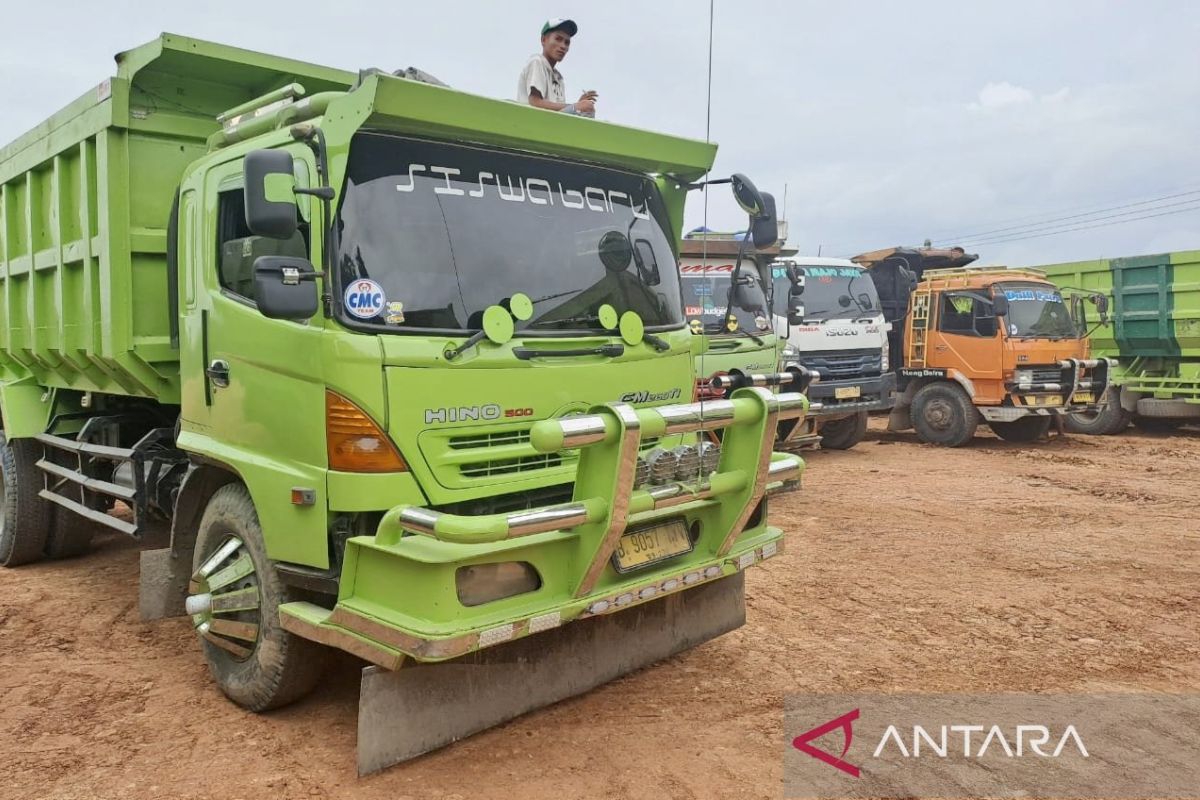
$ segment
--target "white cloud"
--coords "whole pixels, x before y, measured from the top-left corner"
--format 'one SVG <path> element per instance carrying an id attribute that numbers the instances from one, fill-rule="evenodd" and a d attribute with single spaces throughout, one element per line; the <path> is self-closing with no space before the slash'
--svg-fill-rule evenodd
<path id="1" fill-rule="evenodd" d="M 979 91 L 977 103 L 973 103 L 970 107 L 989 111 L 1015 105 L 1027 104 L 1034 100 L 1034 94 L 1028 89 L 1004 81 L 999 83 L 989 82 Z"/>

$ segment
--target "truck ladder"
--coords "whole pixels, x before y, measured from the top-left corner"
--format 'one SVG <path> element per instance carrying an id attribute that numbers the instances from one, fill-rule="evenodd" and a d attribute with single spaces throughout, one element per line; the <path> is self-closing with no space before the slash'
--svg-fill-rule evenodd
<path id="1" fill-rule="evenodd" d="M 913 300 L 911 323 L 912 334 L 910 345 L 910 364 L 915 367 L 926 367 L 926 344 L 929 319 L 929 311 L 931 300 L 931 293 L 926 291 L 914 293 Z"/>

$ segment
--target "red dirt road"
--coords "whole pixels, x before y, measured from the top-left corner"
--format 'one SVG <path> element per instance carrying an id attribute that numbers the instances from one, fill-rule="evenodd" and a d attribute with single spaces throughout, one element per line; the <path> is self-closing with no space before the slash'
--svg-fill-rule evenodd
<path id="1" fill-rule="evenodd" d="M 141 623 L 137 614 L 137 550 L 131 543 L 110 536 L 85 558 L 0 572 L 0 798 L 527 798 L 776 798 L 782 792 L 783 698 L 788 693 L 844 691 L 1200 690 L 1200 432 L 1096 438 L 1078 436 L 1035 445 L 1006 444 L 984 433 L 966 449 L 944 450 L 920 445 L 911 437 L 875 432 L 852 452 L 811 452 L 803 490 L 775 501 L 771 520 L 790 532 L 785 553 L 748 573 L 748 623 L 743 629 L 635 675 L 362 781 L 354 773 L 358 662 L 340 657 L 315 695 L 292 708 L 260 717 L 240 711 L 213 688 L 187 620 Z"/>

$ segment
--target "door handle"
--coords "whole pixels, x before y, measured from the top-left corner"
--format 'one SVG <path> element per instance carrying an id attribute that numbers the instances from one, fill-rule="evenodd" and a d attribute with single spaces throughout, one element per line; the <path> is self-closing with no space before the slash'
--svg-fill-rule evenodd
<path id="1" fill-rule="evenodd" d="M 224 388 L 229 387 L 230 377 L 230 372 L 229 365 L 225 360 L 219 359 L 214 359 L 209 365 L 205 371 L 206 375 L 215 387 Z"/>

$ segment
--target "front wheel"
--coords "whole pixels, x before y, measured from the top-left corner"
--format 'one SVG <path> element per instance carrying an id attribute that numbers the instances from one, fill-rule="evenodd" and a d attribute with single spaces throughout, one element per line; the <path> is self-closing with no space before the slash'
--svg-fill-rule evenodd
<path id="1" fill-rule="evenodd" d="M 995 434 L 1005 441 L 1023 443 L 1034 442 L 1046 435 L 1050 428 L 1052 420 L 1047 416 L 1027 416 L 1008 422 L 989 422 L 989 426 Z"/>
<path id="2" fill-rule="evenodd" d="M 325 651 L 323 647 L 284 630 L 279 622 L 279 606 L 294 599 L 267 557 L 259 520 L 248 490 L 241 484 L 228 484 L 217 491 L 210 500 L 200 521 L 187 604 L 212 675 L 225 695 L 238 704 L 255 712 L 285 706 L 310 692 L 320 677 Z"/>
<path id="3" fill-rule="evenodd" d="M 860 412 L 849 417 L 824 423 L 820 425 L 821 445 L 822 449 L 845 450 L 852 448 L 864 438 L 867 429 L 868 417 L 867 412 Z"/>
<path id="4" fill-rule="evenodd" d="M 979 413 L 964 390 L 956 384 L 944 383 L 930 383 L 918 390 L 913 399 L 912 408 L 912 421 L 920 441 L 951 447 L 963 446 L 972 438 L 979 423 Z"/>

